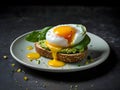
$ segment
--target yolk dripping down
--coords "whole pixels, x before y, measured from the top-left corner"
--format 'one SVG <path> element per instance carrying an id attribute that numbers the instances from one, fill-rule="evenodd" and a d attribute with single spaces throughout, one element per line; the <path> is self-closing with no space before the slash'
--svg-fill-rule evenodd
<path id="1" fill-rule="evenodd" d="M 40 58 L 40 55 L 38 53 L 34 52 L 31 52 L 27 54 L 26 57 L 31 60 L 36 60 Z M 31 46 L 27 46 L 26 49 L 28 50 L 32 50 L 34 48 Z"/>
<path id="2" fill-rule="evenodd" d="M 74 38 L 76 31 L 76 29 L 72 27 L 68 26 L 60 26 L 58 27 L 57 27 L 54 29 L 54 33 L 59 36 L 63 37 L 68 40 L 68 43 L 71 44 Z"/>
<path id="3" fill-rule="evenodd" d="M 28 50 L 32 50 L 34 48 L 31 46 L 27 46 L 26 49 Z"/>
<path id="4" fill-rule="evenodd" d="M 47 42 L 49 41 L 46 41 L 46 43 L 46 44 L 51 51 L 52 52 L 53 60 L 50 60 L 48 63 L 48 65 L 55 67 L 60 67 L 65 65 L 65 63 L 61 61 L 57 60 L 57 52 L 62 49 L 59 47 L 57 47 Z"/>
<path id="5" fill-rule="evenodd" d="M 54 30 L 54 33 L 59 36 L 62 37 L 63 37 L 68 40 L 68 43 L 70 46 L 74 38 L 76 31 L 76 29 L 72 27 L 68 26 L 59 26 L 60 27 L 56 27 Z M 48 65 L 55 67 L 60 67 L 65 65 L 65 63 L 61 61 L 57 60 L 57 52 L 61 50 L 62 48 L 63 47 L 58 47 L 60 46 L 53 44 L 55 43 L 51 43 L 47 41 L 46 40 L 46 44 L 51 51 L 52 52 L 53 60 L 50 60 L 48 63 Z"/>
<path id="6" fill-rule="evenodd" d="M 34 52 L 31 52 L 26 55 L 28 59 L 32 60 L 36 60 L 40 58 L 40 55 L 38 53 Z"/>

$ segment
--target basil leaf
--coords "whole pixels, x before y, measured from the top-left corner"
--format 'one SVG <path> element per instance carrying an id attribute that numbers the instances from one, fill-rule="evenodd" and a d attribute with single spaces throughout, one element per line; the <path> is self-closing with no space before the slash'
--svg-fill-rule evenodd
<path id="1" fill-rule="evenodd" d="M 86 48 L 89 43 L 90 43 L 90 39 L 88 35 L 86 35 L 82 41 L 78 44 L 75 46 L 73 47 L 80 50 L 81 50 L 85 48 L 85 46 Z"/>
<path id="2" fill-rule="evenodd" d="M 54 26 L 49 26 L 44 28 L 39 32 L 39 37 L 38 35 L 39 39 L 40 40 L 41 40 L 45 39 L 47 31 Z"/>
<path id="3" fill-rule="evenodd" d="M 53 27 L 51 26 L 50 26 L 43 28 L 44 29 L 34 31 L 29 34 L 25 37 L 26 40 L 32 42 L 39 42 L 37 41 L 45 39 L 46 34 L 49 29 Z"/>
<path id="4" fill-rule="evenodd" d="M 39 39 L 38 35 L 39 37 L 39 31 L 33 31 L 33 32 L 29 34 L 24 38 L 28 41 L 33 42 L 37 42 Z"/>

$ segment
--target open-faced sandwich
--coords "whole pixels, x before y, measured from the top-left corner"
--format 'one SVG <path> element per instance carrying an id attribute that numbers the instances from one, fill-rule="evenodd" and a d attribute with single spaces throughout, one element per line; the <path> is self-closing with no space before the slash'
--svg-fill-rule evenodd
<path id="1" fill-rule="evenodd" d="M 34 42 L 35 44 L 35 48 L 36 52 L 40 54 L 42 56 L 53 59 L 51 60 L 49 60 L 48 63 L 51 66 L 60 67 L 58 66 L 63 66 L 66 62 L 68 63 L 77 62 L 85 58 L 86 57 L 88 48 L 87 47 L 90 42 L 90 38 L 89 37 L 86 33 L 86 27 L 80 24 L 62 24 L 60 25 L 46 27 L 40 30 L 36 31 L 34 31 L 26 36 L 26 40 L 29 41 Z"/>

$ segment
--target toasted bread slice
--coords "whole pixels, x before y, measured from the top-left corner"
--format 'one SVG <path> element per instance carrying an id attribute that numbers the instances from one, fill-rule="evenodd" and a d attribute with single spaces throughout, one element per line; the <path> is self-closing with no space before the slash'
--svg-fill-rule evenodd
<path id="1" fill-rule="evenodd" d="M 66 62 L 72 63 L 73 62 L 77 62 L 83 59 L 84 59 L 87 54 L 87 47 L 84 52 L 80 53 L 72 54 L 67 54 L 57 53 L 57 59 L 61 61 Z M 39 45 L 37 41 L 35 44 L 35 48 L 36 52 L 40 54 L 42 56 L 49 58 L 53 58 L 52 55 L 51 51 L 46 50 Z"/>

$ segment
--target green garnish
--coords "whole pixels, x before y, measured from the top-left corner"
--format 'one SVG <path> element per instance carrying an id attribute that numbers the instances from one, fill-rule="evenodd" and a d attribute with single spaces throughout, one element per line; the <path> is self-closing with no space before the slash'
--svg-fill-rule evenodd
<path id="1" fill-rule="evenodd" d="M 19 70 L 18 68 L 16 72 L 20 72 L 23 71 L 19 68 Z"/>
<path id="2" fill-rule="evenodd" d="M 16 65 L 13 63 L 10 65 L 13 67 Z"/>
<path id="3" fill-rule="evenodd" d="M 82 65 L 80 64 L 76 65 L 80 67 Z"/>
<path id="4" fill-rule="evenodd" d="M 33 42 L 37 42 L 39 39 L 39 31 L 33 31 L 33 32 L 27 35 L 25 39 L 28 41 Z"/>
<path id="5" fill-rule="evenodd" d="M 39 61 L 38 59 L 37 64 L 40 64 L 40 60 Z"/>
<path id="6" fill-rule="evenodd" d="M 75 48 L 81 50 L 82 50 L 86 47 L 88 47 L 86 46 L 90 43 L 90 39 L 88 35 L 86 35 L 82 41 L 73 48 Z"/>
<path id="7" fill-rule="evenodd" d="M 26 76 L 25 75 L 23 79 L 26 81 L 28 80 L 28 77 Z"/>
<path id="8" fill-rule="evenodd" d="M 53 27 L 51 26 L 50 26 L 43 28 L 44 29 L 34 31 L 28 34 L 25 38 L 27 41 L 34 42 L 39 42 L 37 41 L 45 39 L 46 32 L 51 28 Z"/>

